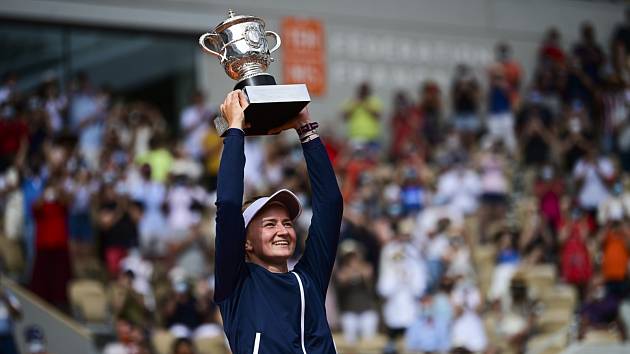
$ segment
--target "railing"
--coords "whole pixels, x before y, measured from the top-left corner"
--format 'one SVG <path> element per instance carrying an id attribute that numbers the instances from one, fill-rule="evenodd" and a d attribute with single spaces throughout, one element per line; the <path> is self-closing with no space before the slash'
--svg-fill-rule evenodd
<path id="1" fill-rule="evenodd" d="M 22 353 L 26 353 L 23 333 L 26 327 L 36 324 L 43 330 L 46 340 L 48 351 L 53 353 L 76 354 L 96 354 L 99 352 L 95 349 L 92 333 L 86 328 L 27 290 L 7 278 L 2 278 L 0 285 L 1 289 L 7 289 L 15 295 L 20 302 L 22 311 L 22 317 L 20 321 L 16 321 L 14 328 L 14 336 Z"/>

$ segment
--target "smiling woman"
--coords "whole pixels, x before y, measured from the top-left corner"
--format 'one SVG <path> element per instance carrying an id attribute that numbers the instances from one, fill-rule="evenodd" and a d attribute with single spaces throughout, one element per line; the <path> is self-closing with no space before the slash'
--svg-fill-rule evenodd
<path id="1" fill-rule="evenodd" d="M 314 129 L 306 110 L 283 129 L 294 128 L 298 132 L 306 161 L 313 198 L 313 215 L 303 256 L 291 272 L 286 264 L 296 248 L 296 232 L 292 224 L 302 211 L 299 200 L 291 191 L 283 189 L 269 196 L 258 198 L 241 208 L 245 159 L 244 153 L 243 112 L 248 102 L 240 91 L 233 91 L 221 106 L 222 114 L 231 126 L 225 133 L 224 148 L 218 178 L 215 283 L 215 300 L 221 311 L 225 331 L 233 353 L 336 353 L 326 316 L 324 301 L 336 254 L 341 222 L 343 202 L 332 167 L 325 149 Z"/>
<path id="2" fill-rule="evenodd" d="M 290 191 L 283 189 L 268 197 L 264 197 L 257 200 L 244 210 L 244 216 L 246 223 L 246 239 L 245 243 L 246 259 L 250 262 L 260 265 L 271 272 L 279 273 L 288 272 L 287 261 L 293 254 L 296 246 L 296 233 L 293 227 L 293 220 L 298 217 L 301 211 L 301 206 L 297 197 Z"/>

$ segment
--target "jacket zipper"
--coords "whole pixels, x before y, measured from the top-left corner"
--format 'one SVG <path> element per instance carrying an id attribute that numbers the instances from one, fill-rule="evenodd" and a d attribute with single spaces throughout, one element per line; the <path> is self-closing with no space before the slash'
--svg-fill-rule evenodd
<path id="1" fill-rule="evenodd" d="M 307 354 L 305 348 L 304 336 L 305 332 L 305 296 L 302 282 L 300 276 L 295 272 L 290 272 L 293 273 L 296 278 L 298 282 L 300 292 L 301 306 L 301 342 L 302 350 L 303 354 Z"/>
<path id="2" fill-rule="evenodd" d="M 254 348 L 253 349 L 253 354 L 258 354 L 259 350 L 259 348 L 261 333 L 259 332 L 257 332 L 255 336 Z"/>

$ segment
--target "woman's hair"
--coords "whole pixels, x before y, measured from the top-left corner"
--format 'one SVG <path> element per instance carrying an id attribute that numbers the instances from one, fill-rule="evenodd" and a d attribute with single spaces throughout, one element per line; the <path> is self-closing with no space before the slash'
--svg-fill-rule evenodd
<path id="1" fill-rule="evenodd" d="M 242 212 L 244 212 L 252 203 L 261 198 L 267 197 L 269 196 L 259 195 L 261 196 L 256 196 L 245 201 L 242 206 L 241 211 Z"/>

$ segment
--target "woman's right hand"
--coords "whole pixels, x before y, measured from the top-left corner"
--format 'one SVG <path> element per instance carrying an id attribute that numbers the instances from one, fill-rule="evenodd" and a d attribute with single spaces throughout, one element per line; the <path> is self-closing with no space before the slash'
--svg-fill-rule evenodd
<path id="1" fill-rule="evenodd" d="M 224 101 L 220 106 L 220 110 L 223 117 L 227 120 L 229 128 L 236 128 L 242 130 L 249 127 L 249 123 L 245 123 L 244 111 L 248 105 L 248 100 L 244 93 L 240 90 L 236 90 L 229 93 Z"/>

